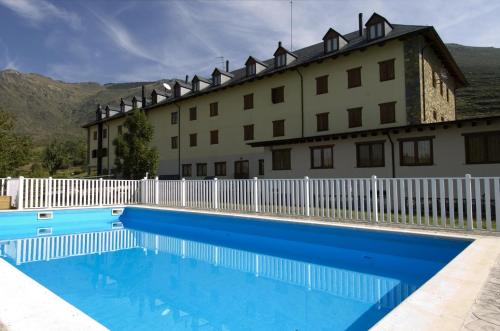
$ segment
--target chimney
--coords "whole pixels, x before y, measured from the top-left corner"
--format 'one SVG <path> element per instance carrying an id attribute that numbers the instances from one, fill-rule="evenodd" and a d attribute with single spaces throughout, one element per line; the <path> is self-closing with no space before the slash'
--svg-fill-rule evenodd
<path id="1" fill-rule="evenodd" d="M 229 72 L 229 60 L 226 60 L 226 70 L 225 68 L 226 72 Z"/>
<path id="2" fill-rule="evenodd" d="M 186 75 L 185 78 L 185 82 L 188 83 L 189 77 L 189 75 Z"/>
<path id="3" fill-rule="evenodd" d="M 280 40 L 278 43 L 278 48 L 282 47 L 282 43 Z"/>
<path id="4" fill-rule="evenodd" d="M 96 114 L 96 120 L 98 120 L 98 121 L 102 119 L 102 108 L 100 104 L 97 105 Z"/>
<path id="5" fill-rule="evenodd" d="M 146 106 L 146 102 L 145 87 L 146 86 L 142 85 L 142 107 L 144 108 Z"/>
<path id="6" fill-rule="evenodd" d="M 361 13 L 360 12 L 358 16 L 359 28 L 359 36 L 362 37 L 363 33 L 363 14 Z"/>

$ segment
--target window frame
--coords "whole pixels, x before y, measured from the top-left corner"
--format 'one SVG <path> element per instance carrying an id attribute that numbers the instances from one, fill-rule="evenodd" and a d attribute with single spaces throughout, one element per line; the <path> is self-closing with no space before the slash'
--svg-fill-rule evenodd
<path id="1" fill-rule="evenodd" d="M 380 103 L 379 106 L 380 124 L 391 124 L 396 123 L 396 101 L 394 101 L 390 102 Z M 383 113 L 388 111 L 388 109 L 384 108 L 382 108 L 390 105 L 394 108 L 390 109 L 392 112 L 392 121 L 387 120 L 383 115 Z M 387 116 L 387 114 L 384 115 Z"/>
<path id="2" fill-rule="evenodd" d="M 310 168 L 313 169 L 333 169 L 334 167 L 334 153 L 333 149 L 334 145 L 333 144 L 331 145 L 310 146 Z M 321 152 L 321 158 L 320 163 L 322 164 L 319 166 L 315 166 L 314 163 L 314 151 L 316 150 L 320 150 Z M 331 153 L 331 166 L 326 166 L 325 163 L 325 155 L 324 150 L 327 150 L 325 149 L 329 149 Z"/>
<path id="3" fill-rule="evenodd" d="M 284 89 L 285 91 L 285 86 L 283 85 L 281 86 L 275 87 L 271 89 L 271 98 L 272 104 L 275 104 L 284 103 L 285 99 L 285 94 Z M 277 93 L 280 92 L 281 94 Z"/>
<path id="4" fill-rule="evenodd" d="M 347 85 L 348 89 L 350 89 L 360 87 L 362 86 L 362 66 L 358 66 L 360 67 L 357 67 L 346 70 L 347 74 Z M 359 72 L 359 82 L 353 80 L 355 76 L 352 76 L 355 72 Z"/>
<path id="5" fill-rule="evenodd" d="M 376 140 L 378 141 L 374 141 L 358 142 L 356 144 L 356 167 L 359 168 L 374 168 L 385 167 L 385 140 Z M 381 164 L 373 164 L 373 146 L 376 145 L 381 145 L 382 147 L 382 159 Z M 369 164 L 367 165 L 362 165 L 360 162 L 360 147 L 362 147 L 363 146 L 369 146 Z"/>
<path id="6" fill-rule="evenodd" d="M 276 120 L 272 121 L 273 127 L 273 137 L 284 137 L 285 135 L 285 120 L 283 119 L 279 120 Z M 282 124 L 281 128 L 278 133 L 278 131 L 279 127 L 276 125 L 280 124 L 281 122 Z M 280 133 L 282 134 L 279 134 Z"/>
<path id="7" fill-rule="evenodd" d="M 171 113 L 171 125 L 175 125 L 178 124 L 178 112 L 176 111 Z"/>
<path id="8" fill-rule="evenodd" d="M 283 149 L 276 149 L 272 150 L 272 170 L 274 171 L 291 170 L 291 148 L 285 148 Z M 283 152 L 288 152 L 288 160 L 287 164 L 285 164 L 283 168 L 279 167 L 281 168 L 276 167 L 276 163 L 277 163 L 275 158 L 277 153 L 281 153 Z"/>
<path id="9" fill-rule="evenodd" d="M 348 115 L 348 128 L 355 128 L 362 127 L 362 112 L 363 108 L 361 107 L 357 107 L 353 108 L 347 109 Z M 359 125 L 355 125 L 355 123 L 352 123 L 352 119 L 351 117 L 354 112 L 355 111 L 359 111 Z"/>
<path id="10" fill-rule="evenodd" d="M 473 165 L 484 164 L 499 164 L 500 161 L 489 161 L 492 159 L 488 152 L 489 148 L 488 147 L 489 136 L 500 135 L 500 131 L 496 130 L 496 131 L 477 132 L 471 133 L 463 133 L 464 139 L 465 159 L 465 163 Z M 470 160 L 469 140 L 472 137 L 477 137 L 479 136 L 483 138 L 482 146 L 484 146 L 485 150 L 485 160 L 475 162 Z"/>
<path id="11" fill-rule="evenodd" d="M 317 132 L 321 132 L 328 131 L 329 129 L 329 112 L 322 112 L 324 113 L 320 113 L 316 114 L 316 116 Z M 326 120 L 325 122 L 321 122 L 321 118 L 324 116 L 326 116 Z M 327 125 L 324 127 L 320 126 L 321 123 L 323 123 L 323 125 Z"/>
<path id="12" fill-rule="evenodd" d="M 195 105 L 194 107 L 190 107 L 189 110 L 189 119 L 190 121 L 194 121 L 197 120 L 197 108 Z"/>
<path id="13" fill-rule="evenodd" d="M 286 66 L 287 64 L 287 55 L 284 51 L 283 53 L 277 54 L 275 58 L 275 67 L 277 68 L 281 68 Z"/>
<path id="14" fill-rule="evenodd" d="M 433 142 L 434 136 L 427 136 L 423 137 L 418 137 L 406 138 L 398 139 L 399 143 L 399 152 L 400 166 L 430 166 L 434 165 L 434 155 Z M 430 141 L 430 161 L 426 163 L 419 163 L 418 156 L 418 141 Z M 414 153 L 415 163 L 408 163 L 404 162 L 403 151 L 403 143 L 413 142 L 414 146 Z"/>
<path id="15" fill-rule="evenodd" d="M 254 140 L 254 124 L 243 125 L 243 132 L 244 130 L 243 139 L 245 141 Z M 248 130 L 250 131 L 247 131 Z"/>
<path id="16" fill-rule="evenodd" d="M 246 66 L 246 74 L 247 76 L 251 76 L 256 75 L 256 63 L 251 63 Z"/>
<path id="17" fill-rule="evenodd" d="M 197 163 L 196 166 L 196 176 L 199 177 L 206 177 L 207 175 L 207 163 Z M 200 168 L 201 166 L 203 171 L 204 170 L 202 174 L 200 174 Z"/>
<path id="18" fill-rule="evenodd" d="M 182 177 L 192 177 L 192 164 L 182 164 Z M 189 172 L 189 174 L 186 174 L 186 172 Z M 190 171 L 185 171 L 188 170 Z"/>
<path id="19" fill-rule="evenodd" d="M 325 53 L 332 53 L 339 50 L 339 37 L 335 37 L 333 38 L 329 38 L 325 40 L 325 42 L 324 49 Z"/>
<path id="20" fill-rule="evenodd" d="M 323 75 L 315 78 L 316 82 L 316 95 L 328 94 L 328 81 L 329 75 Z"/>
<path id="21" fill-rule="evenodd" d="M 227 176 L 227 162 L 223 161 L 219 162 L 214 162 L 214 174 L 216 177 L 219 176 Z M 217 167 L 222 166 L 223 166 L 223 174 L 222 172 L 218 172 L 219 168 Z"/>
<path id="22" fill-rule="evenodd" d="M 172 136 L 171 139 L 171 149 L 178 149 L 178 136 Z"/>
<path id="23" fill-rule="evenodd" d="M 219 130 L 211 130 L 210 133 L 210 145 L 218 145 L 219 143 Z"/>
<path id="24" fill-rule="evenodd" d="M 208 106 L 210 107 L 209 114 L 210 112 L 210 117 L 213 117 L 218 116 L 219 112 L 218 108 L 218 102 L 213 102 Z"/>
<path id="25" fill-rule="evenodd" d="M 247 110 L 255 108 L 254 107 L 254 94 L 252 93 L 250 93 L 243 96 L 243 110 Z"/>
<path id="26" fill-rule="evenodd" d="M 388 81 L 396 79 L 395 78 L 395 58 L 394 58 L 382 61 L 379 62 L 379 78 L 380 82 Z M 387 71 L 388 65 L 390 65 L 391 71 Z M 382 70 L 385 69 L 386 71 Z"/>
<path id="27" fill-rule="evenodd" d="M 197 145 L 197 133 L 191 133 L 193 134 L 189 134 L 189 146 L 192 147 L 196 147 Z"/>
<path id="28" fill-rule="evenodd" d="M 385 26 L 384 22 L 376 22 L 378 23 L 371 24 L 367 27 L 368 33 L 368 39 L 371 40 L 382 38 L 385 34 Z M 372 28 L 374 28 L 374 31 L 372 31 Z M 374 34 L 372 33 L 375 32 Z"/>

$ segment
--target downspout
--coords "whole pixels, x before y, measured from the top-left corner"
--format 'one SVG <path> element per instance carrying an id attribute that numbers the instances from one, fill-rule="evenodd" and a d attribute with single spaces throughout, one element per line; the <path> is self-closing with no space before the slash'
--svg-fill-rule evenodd
<path id="1" fill-rule="evenodd" d="M 301 136 L 303 139 L 304 135 L 304 100 L 303 81 L 303 76 L 299 69 L 297 68 L 295 68 L 295 70 L 298 74 L 300 77 L 300 81 L 301 99 Z"/>
<path id="2" fill-rule="evenodd" d="M 388 137 L 391 147 L 391 160 L 392 174 L 392 178 L 396 178 L 395 163 L 395 156 L 394 143 L 391 136 L 389 132 L 387 132 L 386 135 Z"/>
<path id="3" fill-rule="evenodd" d="M 174 103 L 178 110 L 177 112 L 178 116 L 178 121 L 177 119 L 178 125 L 178 139 L 177 143 L 178 153 L 178 175 L 180 180 L 181 178 L 181 115 L 180 111 L 181 109 L 179 105 L 175 102 Z"/>

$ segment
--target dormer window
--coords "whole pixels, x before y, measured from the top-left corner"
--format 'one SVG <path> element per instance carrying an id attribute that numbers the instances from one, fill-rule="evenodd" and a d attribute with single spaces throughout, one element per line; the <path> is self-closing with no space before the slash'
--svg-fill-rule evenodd
<path id="1" fill-rule="evenodd" d="M 196 92 L 200 90 L 200 85 L 199 81 L 195 81 L 197 82 L 193 82 L 193 92 L 194 90 Z"/>
<path id="2" fill-rule="evenodd" d="M 338 38 L 331 38 L 333 39 L 328 39 L 325 41 L 326 51 L 328 53 L 333 52 L 338 50 L 339 41 Z"/>
<path id="3" fill-rule="evenodd" d="M 365 24 L 366 28 L 367 38 L 370 40 L 381 38 L 386 36 L 392 29 L 392 25 L 383 17 L 376 13 L 375 12 Z"/>
<path id="4" fill-rule="evenodd" d="M 281 54 L 276 56 L 276 67 L 282 67 L 286 65 L 286 52 L 285 54 Z"/>
<path id="5" fill-rule="evenodd" d="M 248 64 L 246 68 L 247 72 L 247 76 L 251 76 L 256 74 L 256 65 L 255 63 L 253 64 Z"/>
<path id="6" fill-rule="evenodd" d="M 376 23 L 378 24 L 374 24 L 369 27 L 369 39 L 374 39 L 379 38 L 384 36 L 384 27 L 383 23 Z"/>
<path id="7" fill-rule="evenodd" d="M 218 75 L 214 75 L 213 78 L 213 85 L 217 85 L 216 86 L 221 84 L 221 76 L 220 74 Z"/>

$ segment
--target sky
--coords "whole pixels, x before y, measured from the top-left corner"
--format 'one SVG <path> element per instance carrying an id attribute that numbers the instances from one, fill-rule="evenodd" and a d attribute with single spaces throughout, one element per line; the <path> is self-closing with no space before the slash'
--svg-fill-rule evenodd
<path id="1" fill-rule="evenodd" d="M 40 74 L 68 82 L 117 82 L 148 81 L 199 74 L 209 76 L 216 66 L 221 66 L 222 58 L 230 61 L 230 69 L 241 67 L 250 54 L 262 60 L 272 57 L 280 39 L 287 48 L 296 49 L 319 42 L 330 26 L 342 34 L 357 30 L 358 13 L 363 13 L 365 22 L 374 11 L 384 16 L 393 24 L 433 25 L 444 41 L 466 45 L 500 47 L 500 0 L 349 0 L 293 0 L 293 38 L 290 46 L 290 0 L 163 0 L 0 0 L 0 70 L 9 69 Z"/>

